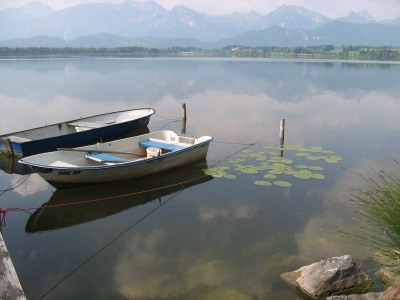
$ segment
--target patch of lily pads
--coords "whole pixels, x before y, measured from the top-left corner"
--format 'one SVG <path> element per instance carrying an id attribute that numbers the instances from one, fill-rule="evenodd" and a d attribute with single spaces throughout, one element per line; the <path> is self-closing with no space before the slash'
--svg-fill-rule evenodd
<path id="1" fill-rule="evenodd" d="M 280 179 L 296 178 L 302 180 L 314 179 L 321 180 L 326 177 L 319 173 L 325 169 L 323 167 L 314 165 L 309 166 L 306 161 L 317 161 L 332 164 L 341 161 L 342 157 L 334 155 L 334 151 L 325 150 L 321 147 L 311 147 L 307 148 L 298 146 L 289 145 L 285 145 L 279 147 L 263 146 L 264 151 L 256 151 L 252 149 L 245 149 L 240 152 L 234 157 L 223 161 L 228 165 L 222 165 L 207 169 L 203 169 L 205 174 L 218 178 L 234 179 L 237 178 L 237 174 L 243 174 L 239 176 L 249 175 L 254 177 L 253 181 L 255 185 L 264 186 L 269 186 L 273 185 L 285 187 L 290 187 L 292 183 Z M 280 157 L 278 153 L 284 153 L 281 151 L 290 151 L 295 152 L 292 160 L 285 157 Z M 301 160 L 304 164 L 295 164 L 293 160 L 297 161 Z M 254 164 L 247 164 L 248 161 Z M 260 180 L 260 173 L 263 178 Z"/>

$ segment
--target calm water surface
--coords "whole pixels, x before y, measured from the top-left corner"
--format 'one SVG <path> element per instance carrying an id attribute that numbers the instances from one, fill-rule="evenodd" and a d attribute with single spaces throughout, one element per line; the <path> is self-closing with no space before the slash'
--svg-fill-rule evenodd
<path id="1" fill-rule="evenodd" d="M 358 246 L 343 242 L 336 230 L 342 228 L 349 230 L 356 228 L 355 215 L 344 197 L 349 188 L 360 188 L 362 184 L 350 169 L 371 177 L 374 169 L 394 170 L 394 159 L 400 159 L 400 66 L 396 64 L 289 60 L 181 59 L 66 59 L 62 60 L 1 60 L 0 67 L 1 134 L 96 114 L 132 108 L 153 107 L 157 112 L 150 121 L 147 131 L 166 129 L 181 132 L 181 123 L 164 120 L 180 117 L 182 103 L 186 103 L 188 116 L 186 136 L 210 135 L 216 139 L 210 147 L 206 162 L 141 179 L 58 191 L 35 174 L 24 176 L 22 167 L 1 157 L 0 189 L 4 191 L 0 198 L 0 208 L 26 207 L 39 208 L 26 212 L 11 212 L 7 214 L 7 226 L 3 228 L 3 234 L 22 285 L 28 299 L 177 299 L 306 299 L 281 280 L 279 275 L 321 258 L 349 254 L 373 276 L 373 266 L 367 263 L 369 253 Z M 286 166 L 306 165 L 322 167 L 325 179 L 302 179 L 279 173 L 277 179 L 290 182 L 292 187 L 260 186 L 253 183 L 264 178 L 269 169 L 253 174 L 243 173 L 224 160 L 248 155 L 242 165 L 259 165 L 263 162 L 254 153 L 262 152 L 273 156 L 265 146 L 276 147 L 279 143 L 279 121 L 282 117 L 286 119 L 285 143 L 292 145 L 323 148 L 342 158 L 338 163 L 328 163 L 324 159 L 312 160 L 295 155 L 296 151 L 285 151 L 284 157 L 293 161 Z M 203 170 L 208 166 L 230 166 L 226 171 L 237 179 L 216 178 L 204 175 Z M 41 206 L 105 198 L 114 200 L 46 209 Z M 377 280 L 376 290 L 383 288 Z"/>

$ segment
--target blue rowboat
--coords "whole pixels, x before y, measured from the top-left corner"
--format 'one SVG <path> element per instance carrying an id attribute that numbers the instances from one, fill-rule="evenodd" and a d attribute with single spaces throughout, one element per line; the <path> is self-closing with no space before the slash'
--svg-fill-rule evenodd
<path id="1" fill-rule="evenodd" d="M 87 145 L 102 141 L 111 140 L 123 136 L 148 125 L 150 118 L 156 111 L 148 107 L 142 109 L 126 110 L 98 115 L 41 127 L 13 133 L 0 135 L 0 152 L 5 153 L 19 157 L 24 157 L 51 151 L 55 151 L 60 147 L 75 147 Z"/>

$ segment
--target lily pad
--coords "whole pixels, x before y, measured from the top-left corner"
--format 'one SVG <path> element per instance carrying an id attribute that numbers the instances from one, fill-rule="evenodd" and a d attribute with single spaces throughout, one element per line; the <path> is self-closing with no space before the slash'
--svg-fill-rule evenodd
<path id="1" fill-rule="evenodd" d="M 299 152 L 294 155 L 298 156 L 308 156 L 311 154 L 304 152 Z"/>
<path id="2" fill-rule="evenodd" d="M 249 149 L 245 149 L 245 150 L 240 151 L 243 153 L 251 153 L 255 151 Z"/>
<path id="3" fill-rule="evenodd" d="M 325 159 L 325 162 L 330 163 L 338 163 L 338 160 L 330 159 Z"/>
<path id="4" fill-rule="evenodd" d="M 254 184 L 262 186 L 271 186 L 272 184 L 270 182 L 266 181 L 262 181 L 258 180 L 260 181 L 255 181 Z"/>
<path id="5" fill-rule="evenodd" d="M 267 179 L 275 179 L 276 177 L 276 175 L 272 174 L 265 174 L 263 177 Z"/>
<path id="6" fill-rule="evenodd" d="M 310 176 L 307 174 L 305 174 L 297 172 L 297 173 L 292 175 L 295 177 L 301 179 L 310 179 Z"/>
<path id="7" fill-rule="evenodd" d="M 239 171 L 246 174 L 257 174 L 258 172 L 258 170 L 254 169 L 240 169 Z"/>
<path id="8" fill-rule="evenodd" d="M 227 166 L 219 166 L 217 167 L 216 168 L 216 169 L 221 170 L 226 170 L 231 168 Z"/>
<path id="9" fill-rule="evenodd" d="M 308 174 L 312 174 L 312 172 L 308 170 L 301 170 L 297 173 L 305 174 L 308 175 Z"/>
<path id="10" fill-rule="evenodd" d="M 287 187 L 293 186 L 291 184 L 291 183 L 284 181 L 275 181 L 274 184 L 278 186 Z"/>
<path id="11" fill-rule="evenodd" d="M 338 161 L 342 160 L 342 157 L 336 156 L 329 156 L 328 159 L 337 160 Z"/>
<path id="12" fill-rule="evenodd" d="M 236 176 L 235 175 L 227 174 L 228 175 L 224 175 L 223 177 L 229 179 L 236 179 Z"/>
<path id="13" fill-rule="evenodd" d="M 307 159 L 312 160 L 318 160 L 321 158 L 318 156 L 307 156 Z"/>
<path id="14" fill-rule="evenodd" d="M 326 150 L 322 151 L 322 153 L 327 154 L 334 154 L 334 152 L 333 151 L 329 151 Z"/>
<path id="15" fill-rule="evenodd" d="M 277 169 L 284 169 L 286 166 L 282 163 L 274 163 L 272 166 Z"/>
<path id="16" fill-rule="evenodd" d="M 295 168 L 302 169 L 307 169 L 308 167 L 309 166 L 301 165 L 296 165 Z"/>
<path id="17" fill-rule="evenodd" d="M 325 177 L 324 175 L 315 173 L 311 173 L 313 174 L 309 174 L 310 177 L 316 179 L 324 179 Z"/>
<path id="18" fill-rule="evenodd" d="M 308 168 L 315 171 L 321 171 L 324 169 L 322 167 L 316 166 L 311 166 L 309 167 Z"/>
<path id="19" fill-rule="evenodd" d="M 274 170 L 276 169 L 269 171 L 268 173 L 270 174 L 279 175 L 284 173 L 284 170 Z"/>

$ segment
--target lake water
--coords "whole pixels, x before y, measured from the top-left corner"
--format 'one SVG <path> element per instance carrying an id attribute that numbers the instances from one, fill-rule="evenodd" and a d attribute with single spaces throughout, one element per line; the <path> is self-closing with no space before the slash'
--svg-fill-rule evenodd
<path id="1" fill-rule="evenodd" d="M 3 235 L 20 280 L 28 299 L 179 299 L 308 299 L 282 281 L 279 275 L 322 258 L 350 254 L 361 268 L 373 276 L 375 266 L 367 262 L 372 254 L 355 244 L 345 242 L 337 231 L 357 229 L 356 215 L 346 199 L 349 188 L 363 187 L 363 183 L 350 170 L 373 177 L 373 169 L 395 171 L 395 159 L 400 159 L 400 65 L 374 62 L 241 59 L 164 59 L 81 59 L 20 60 L 0 60 L 0 76 L 1 130 L 2 134 L 97 114 L 133 108 L 152 107 L 158 112 L 150 121 L 147 131 L 167 129 L 181 133 L 181 123 L 168 120 L 180 117 L 182 102 L 187 104 L 186 136 L 214 136 L 205 162 L 141 179 L 58 191 L 36 175 L 10 174 L 10 162 L 1 157 L 0 162 L 5 171 L 0 173 L 0 208 L 39 208 L 24 212 L 8 212 Z M 279 125 L 281 117 L 286 119 L 285 143 L 309 149 L 283 151 L 285 173 L 275 172 L 276 178 L 263 178 L 270 170 L 263 167 L 280 152 L 266 147 L 279 147 Z M 221 167 L 234 179 L 204 176 L 206 167 L 211 168 Z M 101 198 L 112 200 L 55 208 L 39 209 L 46 204 L 74 203 Z M 308 170 L 323 179 L 294 177 L 288 171 Z M 291 187 L 276 186 L 275 181 L 289 182 Z M 257 186 L 256 181 L 270 181 L 271 186 Z M 382 284 L 376 279 L 376 290 L 382 290 Z M 14 164 L 14 171 L 24 172 L 20 166 Z"/>

